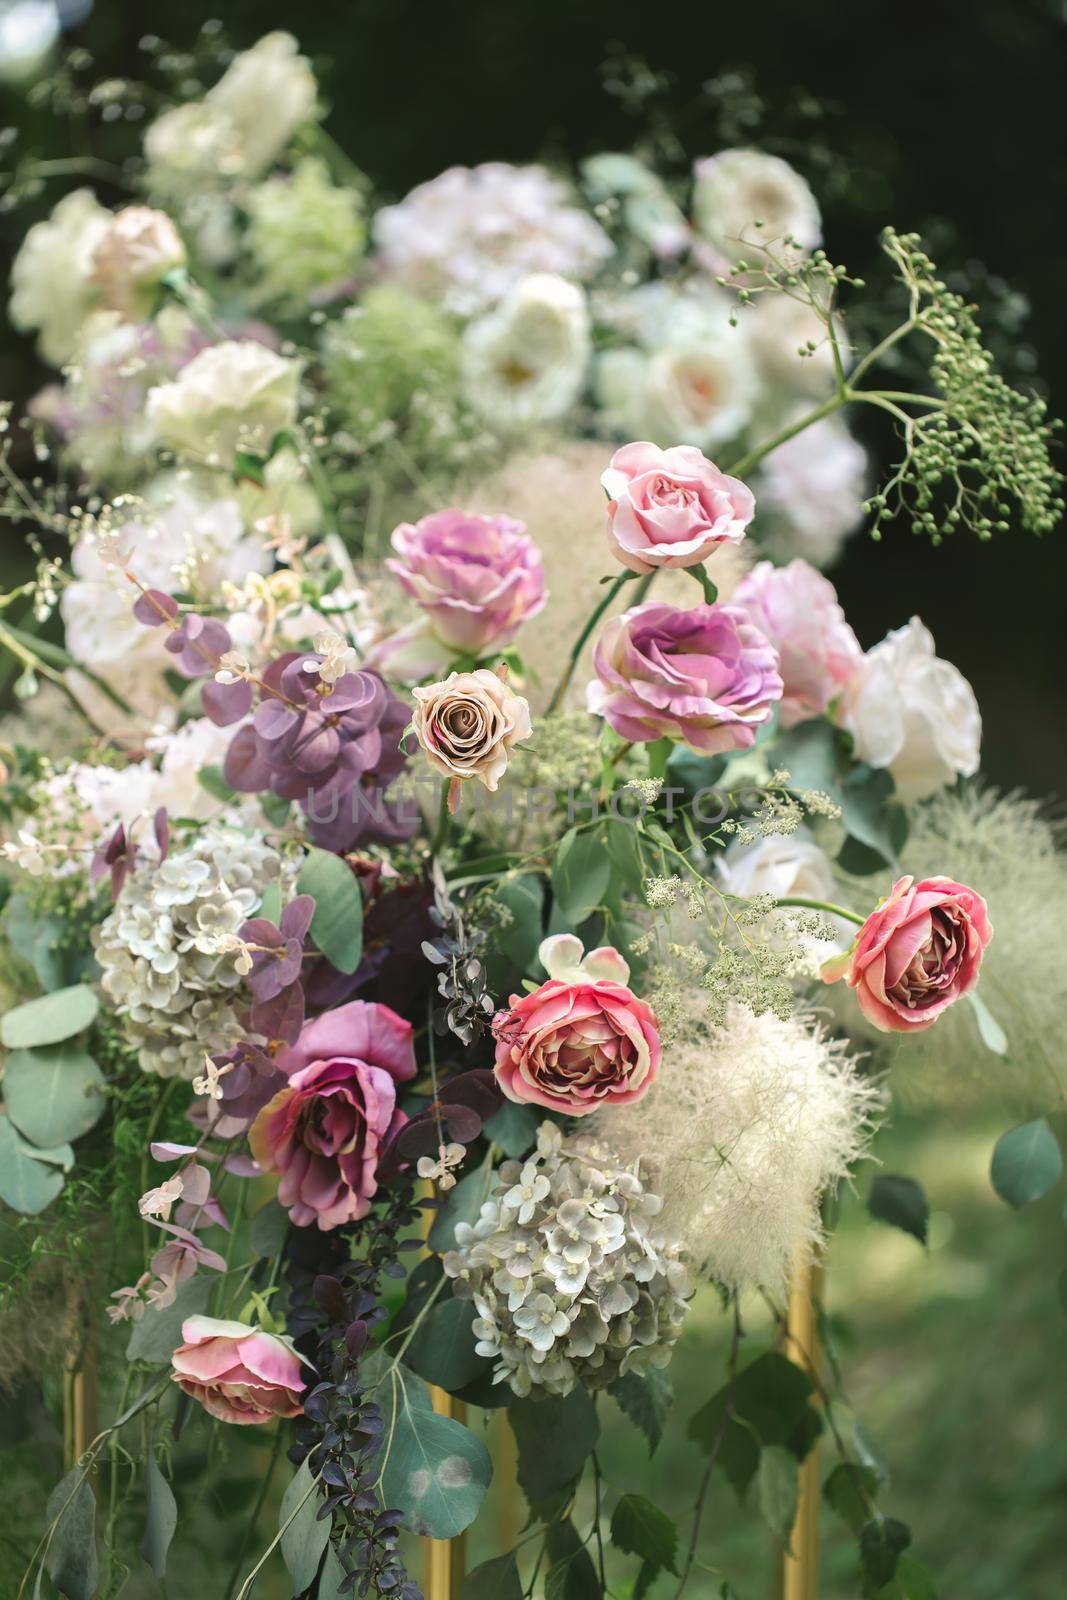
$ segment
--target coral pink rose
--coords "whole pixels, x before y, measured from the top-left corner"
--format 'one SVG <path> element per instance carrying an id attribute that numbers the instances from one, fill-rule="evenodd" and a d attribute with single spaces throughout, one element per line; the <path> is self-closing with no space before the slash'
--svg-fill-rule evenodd
<path id="1" fill-rule="evenodd" d="M 242 1323 L 195 1315 L 185 1320 L 182 1326 L 183 1343 L 172 1354 L 172 1376 L 184 1392 L 195 1398 L 212 1417 L 225 1422 L 241 1424 L 264 1424 L 278 1417 L 292 1418 L 302 1414 L 301 1398 L 305 1389 L 300 1359 L 283 1339 Z"/>
<path id="2" fill-rule="evenodd" d="M 751 491 L 741 481 L 726 476 L 694 446 L 677 446 L 664 450 L 649 442 L 634 442 L 616 451 L 600 482 L 609 496 L 608 519 L 609 546 L 618 560 L 633 571 L 646 574 L 658 568 L 687 568 L 702 562 L 722 543 L 740 543 L 756 507 Z"/>
<path id="3" fill-rule="evenodd" d="M 641 1099 L 660 1066 L 660 1042 L 657 1022 L 651 1008 L 628 988 L 629 967 L 617 950 L 608 946 L 583 955 L 580 940 L 564 933 L 544 940 L 539 955 L 550 979 L 531 994 L 510 997 L 510 1010 L 499 1012 L 494 1020 L 496 1043 L 495 1076 L 508 1099 L 576 1116 Z"/>
<path id="4" fill-rule="evenodd" d="M 248 1135 L 254 1157 L 265 1170 L 281 1174 L 278 1197 L 297 1226 L 315 1223 L 322 1232 L 365 1216 L 377 1189 L 377 1164 L 385 1143 L 406 1118 L 397 1106 L 397 1083 L 410 1079 L 416 1073 L 411 1025 L 385 1005 L 354 1001 L 322 1015 L 304 1027 L 298 1041 L 278 1059 L 289 1081 L 260 1111 Z"/>
<path id="5" fill-rule="evenodd" d="M 908 875 L 898 880 L 886 898 L 867 919 L 850 949 L 824 966 L 823 980 L 832 983 L 843 976 L 856 993 L 861 1008 L 869 1020 L 882 1031 L 907 1033 L 927 1027 L 952 1003 L 975 987 L 984 951 L 993 935 L 985 901 L 972 889 L 941 875 L 916 882 Z"/>
<path id="6" fill-rule="evenodd" d="M 732 596 L 731 604 L 742 609 L 777 649 L 784 691 L 779 709 L 780 725 L 786 729 L 801 721 L 823 715 L 856 675 L 864 661 L 861 647 L 839 604 L 833 584 L 807 562 L 798 558 L 781 567 L 762 561 L 747 574 Z"/>

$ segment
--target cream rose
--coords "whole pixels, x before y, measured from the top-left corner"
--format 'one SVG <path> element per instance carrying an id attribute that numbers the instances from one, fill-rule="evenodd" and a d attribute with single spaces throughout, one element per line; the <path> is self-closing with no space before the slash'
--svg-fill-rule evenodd
<path id="1" fill-rule="evenodd" d="M 521 280 L 496 309 L 471 322 L 463 334 L 462 379 L 465 398 L 480 415 L 507 428 L 561 417 L 577 400 L 591 351 L 589 318 L 582 289 L 555 274 L 537 273 Z"/>
<path id="2" fill-rule="evenodd" d="M 808 183 L 784 159 L 753 149 L 731 149 L 697 161 L 694 167 L 693 217 L 696 228 L 711 247 L 720 271 L 742 258 L 759 260 L 764 254 L 763 246 L 772 247 L 779 259 L 791 253 L 784 245 L 785 238 L 793 239 L 804 254 L 812 250 L 821 240 L 821 219 L 818 205 Z"/>
<path id="3" fill-rule="evenodd" d="M 12 290 L 9 308 L 12 324 L 21 331 L 37 331 L 39 352 L 44 359 L 59 368 L 74 355 L 80 330 L 97 297 L 91 278 L 93 251 L 112 220 L 109 213 L 99 205 L 89 188 L 74 190 L 58 203 L 49 217 L 30 228 L 14 261 L 11 274 Z"/>
<path id="4" fill-rule="evenodd" d="M 445 681 L 412 690 L 416 702 L 412 720 L 413 731 L 433 767 L 450 779 L 449 806 L 454 811 L 460 782 L 474 778 L 494 793 L 508 766 L 514 747 L 531 735 L 532 727 L 528 701 L 510 690 L 502 673 L 481 669 L 470 672 L 452 672 Z"/>
<path id="5" fill-rule="evenodd" d="M 92 251 L 92 277 L 108 307 L 132 321 L 142 318 L 149 313 L 157 286 L 169 272 L 183 266 L 186 260 L 185 247 L 171 220 L 164 212 L 145 206 L 129 206 L 114 214 Z"/>
<path id="6" fill-rule="evenodd" d="M 857 758 L 890 771 L 903 801 L 922 799 L 961 776 L 971 776 L 978 770 L 982 729 L 979 708 L 971 686 L 955 666 L 936 655 L 934 639 L 918 617 L 913 617 L 906 626 L 890 632 L 885 640 L 868 651 L 842 701 L 841 722 L 854 739 Z"/>
<path id="7" fill-rule="evenodd" d="M 300 365 L 282 357 L 257 342 L 246 340 L 221 342 L 201 352 L 183 368 L 174 381 L 149 390 L 146 412 L 159 440 L 179 454 L 231 467 L 239 448 L 265 452 L 276 433 L 292 425 L 296 418 Z"/>

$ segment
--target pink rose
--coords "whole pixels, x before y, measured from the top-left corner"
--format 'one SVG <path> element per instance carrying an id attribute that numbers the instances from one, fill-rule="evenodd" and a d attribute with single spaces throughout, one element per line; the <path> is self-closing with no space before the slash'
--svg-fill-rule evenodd
<path id="1" fill-rule="evenodd" d="M 600 482 L 609 496 L 608 535 L 610 550 L 623 565 L 644 575 L 658 568 L 687 568 L 702 562 L 723 542 L 739 544 L 754 513 L 754 496 L 744 483 L 723 474 L 694 446 L 677 446 L 664 450 L 649 442 L 633 442 L 616 451 Z"/>
<path id="2" fill-rule="evenodd" d="M 281 1174 L 278 1197 L 297 1226 L 315 1223 L 322 1232 L 366 1215 L 377 1188 L 377 1163 L 386 1141 L 405 1119 L 397 1104 L 396 1084 L 416 1075 L 411 1025 L 386 1006 L 355 1001 L 325 1013 L 304 1027 L 297 1042 L 278 1059 L 289 1080 L 259 1113 L 248 1135 L 252 1151 L 263 1170 Z"/>
<path id="3" fill-rule="evenodd" d="M 496 1043 L 495 1075 L 504 1094 L 513 1101 L 530 1103 L 577 1117 L 606 1106 L 630 1103 L 643 1097 L 659 1068 L 660 1052 L 658 1025 L 651 1008 L 628 988 L 629 967 L 617 950 L 608 946 L 583 955 L 581 942 L 571 934 L 552 935 L 541 944 L 539 955 L 550 979 L 531 994 L 510 997 L 510 1010 L 499 1012 L 494 1020 Z"/>
<path id="4" fill-rule="evenodd" d="M 841 608 L 833 585 L 811 565 L 799 558 L 780 568 L 762 561 L 747 574 L 733 594 L 731 603 L 747 612 L 750 619 L 777 649 L 784 691 L 780 707 L 780 725 L 786 729 L 803 720 L 824 714 L 856 673 L 863 659 L 860 645 Z"/>
<path id="5" fill-rule="evenodd" d="M 984 899 L 973 890 L 941 875 L 916 882 L 908 875 L 897 880 L 886 898 L 867 919 L 850 950 L 823 966 L 823 981 L 834 982 L 843 976 L 856 993 L 861 1008 L 869 1020 L 884 1032 L 910 1032 L 927 1027 L 952 1003 L 975 987 L 984 951 L 993 935 Z"/>
<path id="6" fill-rule="evenodd" d="M 196 1399 L 211 1416 L 221 1421 L 239 1424 L 262 1424 L 279 1417 L 292 1418 L 302 1414 L 301 1398 L 305 1389 L 300 1358 L 283 1339 L 242 1323 L 195 1315 L 185 1320 L 182 1326 L 183 1343 L 172 1354 L 172 1376 L 183 1391 Z"/>
<path id="7" fill-rule="evenodd" d="M 521 624 L 539 612 L 546 601 L 541 554 L 522 523 L 506 516 L 485 516 L 449 508 L 396 528 L 391 541 L 399 559 L 390 558 L 385 563 L 429 618 L 434 634 L 454 651 L 480 656 L 511 643 Z"/>
<path id="8" fill-rule="evenodd" d="M 783 691 L 776 649 L 741 609 L 727 604 L 700 605 L 685 611 L 664 603 L 648 602 L 610 620 L 602 631 L 593 656 L 597 679 L 587 687 L 588 710 L 603 716 L 624 739 L 647 743 L 665 737 L 683 741 L 704 755 L 751 747 L 757 728 L 768 720 Z"/>

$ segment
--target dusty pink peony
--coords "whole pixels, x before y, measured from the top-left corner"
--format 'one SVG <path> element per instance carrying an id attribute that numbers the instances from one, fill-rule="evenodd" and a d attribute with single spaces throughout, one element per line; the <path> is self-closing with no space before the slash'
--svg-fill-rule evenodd
<path id="1" fill-rule="evenodd" d="M 385 562 L 407 592 L 423 608 L 437 637 L 455 651 L 479 656 L 509 644 L 522 624 L 541 610 L 546 599 L 541 554 L 522 523 L 504 515 L 485 516 L 449 508 L 396 528 L 391 538 L 396 557 Z"/>
<path id="2" fill-rule="evenodd" d="M 236 1321 L 226 1321 L 196 1314 L 182 1323 L 182 1342 L 172 1355 L 172 1376 L 183 1391 L 196 1399 L 211 1416 L 226 1423 L 259 1424 L 302 1414 L 302 1398 L 305 1388 L 300 1359 L 281 1338 Z"/>
<path id="3" fill-rule="evenodd" d="M 545 939 L 538 952 L 550 979 L 531 994 L 510 996 L 510 1010 L 499 1012 L 493 1022 L 496 1045 L 495 1076 L 507 1098 L 579 1117 L 605 1106 L 626 1104 L 642 1098 L 659 1068 L 660 1044 L 657 1020 L 649 1006 L 628 988 L 629 967 L 617 950 L 607 946 L 583 956 L 581 942 L 572 935 L 562 934 Z"/>
<path id="4" fill-rule="evenodd" d="M 823 715 L 854 677 L 863 660 L 861 647 L 839 604 L 834 586 L 810 564 L 799 558 L 781 567 L 762 561 L 746 575 L 733 594 L 731 604 L 741 608 L 777 649 L 784 690 L 779 710 L 781 727 L 788 728 L 803 720 Z"/>
<path id="5" fill-rule="evenodd" d="M 853 990 L 866 1017 L 881 1031 L 907 1033 L 928 1027 L 948 1006 L 972 989 L 977 982 L 983 954 L 993 934 L 984 899 L 972 889 L 941 875 L 916 882 L 908 875 L 897 880 L 886 898 L 867 919 L 850 949 L 823 967 L 823 981 L 834 982 L 843 976 Z"/>
<path id="6" fill-rule="evenodd" d="M 600 482 L 609 496 L 608 535 L 610 550 L 623 565 L 643 575 L 659 568 L 687 568 L 704 561 L 720 543 L 740 543 L 756 508 L 753 496 L 745 484 L 724 474 L 694 446 L 676 446 L 665 450 L 649 442 L 633 442 L 616 451 Z"/>
<path id="7" fill-rule="evenodd" d="M 388 1138 L 405 1119 L 397 1106 L 396 1085 L 416 1075 L 411 1025 L 386 1006 L 356 1000 L 322 1015 L 305 1026 L 297 1042 L 278 1059 L 289 1080 L 259 1113 L 248 1135 L 252 1151 L 263 1170 L 281 1174 L 278 1197 L 297 1226 L 316 1224 L 323 1232 L 366 1215 L 377 1188 L 377 1161 Z"/>
<path id="8" fill-rule="evenodd" d="M 757 728 L 768 720 L 783 691 L 776 649 L 741 609 L 729 604 L 699 605 L 686 611 L 665 603 L 648 602 L 608 621 L 593 653 L 596 678 L 587 689 L 588 710 L 603 716 L 624 739 L 646 743 L 666 737 L 681 741 L 703 754 L 714 754 L 752 746 Z"/>

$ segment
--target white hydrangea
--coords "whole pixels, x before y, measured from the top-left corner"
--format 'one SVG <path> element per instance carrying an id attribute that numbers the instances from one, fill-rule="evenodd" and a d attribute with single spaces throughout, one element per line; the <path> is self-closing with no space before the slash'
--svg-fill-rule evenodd
<path id="1" fill-rule="evenodd" d="M 525 1162 L 505 1161 L 475 1223 L 455 1226 L 457 1249 L 444 1255 L 444 1266 L 458 1296 L 473 1300 L 478 1354 L 495 1359 L 494 1382 L 505 1382 L 521 1397 L 535 1390 L 565 1395 L 579 1383 L 601 1389 L 626 1371 L 667 1365 L 687 1308 L 691 1282 L 682 1249 L 656 1225 L 662 1201 L 643 1184 L 640 1158 L 625 1166 L 608 1147 L 586 1133 L 565 1139 L 556 1125 L 546 1120 L 539 1130 L 536 1151 Z"/>
<path id="2" fill-rule="evenodd" d="M 264 889 L 283 875 L 285 869 L 278 853 L 258 838 L 221 825 L 209 825 L 194 841 L 159 864 L 146 863 L 130 874 L 112 910 L 93 936 L 103 993 L 126 1022 L 127 1032 L 139 1046 L 140 1065 L 147 1072 L 191 1080 L 202 1071 L 204 1054 L 222 1052 L 244 1036 L 239 1015 L 247 1007 L 229 939 L 258 908 Z"/>
<path id="3" fill-rule="evenodd" d="M 553 273 L 582 282 L 592 276 L 613 252 L 609 238 L 589 214 L 570 203 L 566 188 L 544 168 L 490 161 L 475 168 L 453 167 L 411 191 L 401 203 L 381 209 L 375 218 L 373 232 L 383 274 L 415 293 L 441 300 L 449 309 L 467 317 L 495 306 L 520 279 L 532 273 Z"/>
<path id="4" fill-rule="evenodd" d="M 471 322 L 464 332 L 462 350 L 462 383 L 464 396 L 477 413 L 503 429 L 557 419 L 566 413 L 578 398 L 591 350 L 590 325 L 583 290 L 555 274 L 534 274 L 521 280 L 496 309 Z"/>

